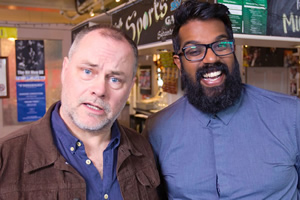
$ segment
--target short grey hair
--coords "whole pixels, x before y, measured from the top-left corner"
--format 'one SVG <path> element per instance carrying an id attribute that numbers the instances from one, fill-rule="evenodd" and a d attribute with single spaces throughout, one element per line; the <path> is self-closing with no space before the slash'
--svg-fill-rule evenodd
<path id="1" fill-rule="evenodd" d="M 96 25 L 89 27 L 82 30 L 76 35 L 75 39 L 72 44 L 69 50 L 68 54 L 68 58 L 71 59 L 73 55 L 76 50 L 79 43 L 84 36 L 91 32 L 96 30 L 100 30 L 99 32 L 102 36 L 111 38 L 115 40 L 120 41 L 124 40 L 128 42 L 128 43 L 131 47 L 133 51 L 134 55 L 135 62 L 133 68 L 133 78 L 136 74 L 136 73 L 138 65 L 138 51 L 137 47 L 135 43 L 132 39 L 119 29 L 116 28 L 112 26 L 104 25 Z"/>

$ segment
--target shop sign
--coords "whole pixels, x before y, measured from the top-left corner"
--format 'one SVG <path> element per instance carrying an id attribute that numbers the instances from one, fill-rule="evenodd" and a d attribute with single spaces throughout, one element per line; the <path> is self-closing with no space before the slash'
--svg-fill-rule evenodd
<path id="1" fill-rule="evenodd" d="M 0 38 L 17 38 L 17 28 L 9 27 L 0 27 Z"/>
<path id="2" fill-rule="evenodd" d="M 249 0 L 244 0 L 243 3 L 243 11 L 244 29 L 244 33 L 247 34 L 266 35 L 267 19 L 267 0 L 255 0 L 257 1 Z"/>
<path id="3" fill-rule="evenodd" d="M 219 3 L 223 4 L 228 7 L 230 14 L 229 16 L 232 23 L 232 29 L 234 33 L 242 33 L 243 29 L 242 24 L 243 26 L 243 14 L 242 9 L 243 11 L 243 1 L 239 0 L 218 0 L 218 4 Z"/>
<path id="4" fill-rule="evenodd" d="M 267 0 L 255 0 L 257 1 L 249 0 L 218 0 L 218 3 L 221 3 L 227 6 L 229 10 L 230 14 L 229 16 L 232 23 L 232 28 L 234 33 L 256 34 L 259 35 L 266 35 L 267 13 Z"/>
<path id="5" fill-rule="evenodd" d="M 291 0 L 287 1 L 279 0 L 257 0 L 255 1 L 251 0 L 218 0 L 218 3 L 222 3 L 228 7 L 230 12 L 230 18 L 232 22 L 233 33 L 243 33 L 248 34 L 267 35 L 277 36 L 294 37 L 300 37 L 300 0 Z"/>
<path id="6" fill-rule="evenodd" d="M 286 1 L 280 0 L 268 0 L 268 6 L 267 35 L 280 36 L 296 37 L 300 37 L 300 0 L 290 0 Z"/>
<path id="7" fill-rule="evenodd" d="M 178 7 L 182 2 L 182 0 L 142 0 L 134 3 L 130 6 L 117 12 L 112 14 L 112 22 L 114 26 L 121 29 L 127 33 L 138 45 L 150 43 L 158 41 L 164 41 L 171 38 L 172 33 L 174 24 L 174 18 L 173 13 Z"/>

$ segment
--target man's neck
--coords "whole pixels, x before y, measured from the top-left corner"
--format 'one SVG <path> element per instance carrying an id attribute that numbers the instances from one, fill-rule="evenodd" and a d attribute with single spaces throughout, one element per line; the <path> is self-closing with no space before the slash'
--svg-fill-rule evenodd
<path id="1" fill-rule="evenodd" d="M 107 129 L 96 132 L 88 132 L 86 131 L 75 134 L 73 133 L 75 137 L 76 137 L 83 142 L 87 156 L 93 163 L 94 165 L 97 169 L 102 179 L 103 177 L 103 153 L 104 151 L 107 147 L 111 139 L 111 128 L 105 128 Z"/>
<path id="2" fill-rule="evenodd" d="M 103 153 L 104 151 L 107 147 L 110 141 L 111 137 L 111 133 L 110 132 L 104 135 L 101 134 L 97 136 L 86 138 L 83 140 L 82 141 L 84 144 L 86 153 L 88 157 L 93 163 L 94 165 L 97 169 L 102 179 L 103 177 Z"/>

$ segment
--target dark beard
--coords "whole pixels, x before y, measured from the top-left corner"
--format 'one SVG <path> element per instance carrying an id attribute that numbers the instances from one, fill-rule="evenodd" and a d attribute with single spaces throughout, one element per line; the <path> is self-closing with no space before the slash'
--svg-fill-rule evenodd
<path id="1" fill-rule="evenodd" d="M 242 85 L 238 62 L 235 56 L 235 60 L 233 70 L 231 74 L 229 73 L 227 65 L 220 62 L 203 66 L 203 67 L 198 69 L 196 73 L 196 83 L 194 83 L 192 78 L 184 69 L 182 64 L 181 72 L 181 76 L 182 82 L 186 88 L 186 95 L 190 103 L 198 109 L 206 113 L 210 113 L 214 114 L 231 106 L 238 100 L 241 94 L 242 89 Z M 216 87 L 210 88 L 203 87 L 200 83 L 203 74 L 213 71 L 218 71 L 216 70 L 221 70 L 226 76 L 225 82 L 221 85 Z"/>

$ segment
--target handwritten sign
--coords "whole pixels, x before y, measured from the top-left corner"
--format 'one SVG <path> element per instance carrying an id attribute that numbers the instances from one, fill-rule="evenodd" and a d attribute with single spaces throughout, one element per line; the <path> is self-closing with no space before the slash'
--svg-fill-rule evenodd
<path id="1" fill-rule="evenodd" d="M 291 0 L 287 1 L 279 0 L 269 0 L 268 3 L 268 18 L 267 22 L 268 24 L 267 31 L 267 35 L 282 36 L 296 37 L 300 37 L 300 1 L 298 0 Z"/>

